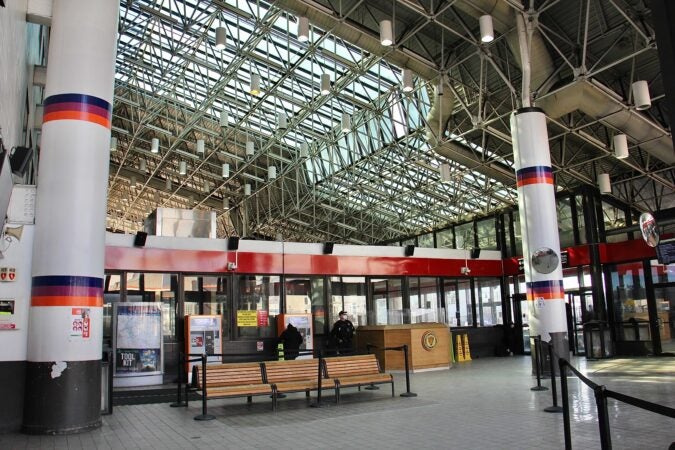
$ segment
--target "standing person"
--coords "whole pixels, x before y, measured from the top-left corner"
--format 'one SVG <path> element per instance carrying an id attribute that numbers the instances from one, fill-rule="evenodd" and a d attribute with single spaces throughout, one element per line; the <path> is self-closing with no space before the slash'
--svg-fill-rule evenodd
<path id="1" fill-rule="evenodd" d="M 330 333 L 331 337 L 336 344 L 338 352 L 338 354 L 347 354 L 352 353 L 352 341 L 355 329 L 351 321 L 347 320 L 347 312 L 343 310 L 339 312 L 339 320 L 334 325 Z"/>
<path id="2" fill-rule="evenodd" d="M 280 342 L 282 342 L 284 349 L 284 360 L 293 360 L 297 358 L 299 351 L 300 345 L 304 342 L 304 338 L 298 330 L 293 324 L 289 323 L 286 328 L 282 333 L 279 338 Z"/>

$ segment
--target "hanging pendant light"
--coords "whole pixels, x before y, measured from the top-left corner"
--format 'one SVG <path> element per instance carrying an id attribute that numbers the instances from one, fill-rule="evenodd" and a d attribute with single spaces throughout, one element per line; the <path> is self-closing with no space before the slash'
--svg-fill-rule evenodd
<path id="1" fill-rule="evenodd" d="M 629 154 L 627 139 L 627 136 L 624 134 L 618 134 L 613 137 L 614 156 L 618 159 L 623 159 L 628 158 Z"/>
<path id="2" fill-rule="evenodd" d="M 260 94 L 260 75 L 256 74 L 251 74 L 250 85 L 250 91 L 249 89 L 250 94 L 256 96 Z"/>
<path id="3" fill-rule="evenodd" d="M 147 164 L 145 159 L 141 159 L 139 163 L 139 170 L 142 172 L 146 172 L 147 168 Z"/>
<path id="4" fill-rule="evenodd" d="M 302 17 L 298 17 L 298 27 L 297 32 L 299 42 L 305 42 L 309 40 L 309 21 L 307 17 Z"/>
<path id="5" fill-rule="evenodd" d="M 253 156 L 255 151 L 255 146 L 254 141 L 250 140 L 247 140 L 245 146 L 246 144 L 246 151 L 245 149 L 246 155 L 247 156 Z"/>
<path id="6" fill-rule="evenodd" d="M 443 183 L 451 182 L 450 165 L 447 163 L 442 163 L 440 166 L 440 178 Z"/>
<path id="7" fill-rule="evenodd" d="M 130 181 L 130 186 L 131 188 L 135 188 L 136 186 L 136 178 L 135 176 L 131 176 Z"/>
<path id="8" fill-rule="evenodd" d="M 222 166 L 222 176 L 224 179 L 229 178 L 230 174 L 230 168 L 229 163 L 223 163 Z"/>
<path id="9" fill-rule="evenodd" d="M 110 152 L 116 152 L 117 150 L 117 137 L 113 136 L 112 136 L 110 140 Z"/>
<path id="10" fill-rule="evenodd" d="M 172 187 L 172 183 L 170 178 L 169 180 L 167 177 L 165 184 L 165 190 L 167 191 L 171 191 Z"/>
<path id="11" fill-rule="evenodd" d="M 182 175 L 186 175 L 187 173 L 187 165 L 186 161 L 180 161 L 179 166 L 179 174 Z"/>
<path id="12" fill-rule="evenodd" d="M 341 130 L 345 133 L 351 131 L 351 117 L 348 113 L 344 112 L 342 113 L 341 126 Z"/>
<path id="13" fill-rule="evenodd" d="M 244 185 L 244 195 L 249 196 L 251 195 L 251 185 L 247 183 L 247 184 Z"/>
<path id="14" fill-rule="evenodd" d="M 152 138 L 151 143 L 151 152 L 157 154 L 155 153 L 159 153 L 159 139 L 157 138 Z"/>
<path id="15" fill-rule="evenodd" d="M 220 115 L 220 119 L 219 124 L 220 122 L 220 127 L 227 127 L 229 122 L 229 115 L 227 111 L 223 110 Z"/>
<path id="16" fill-rule="evenodd" d="M 403 69 L 402 76 L 403 92 L 407 93 L 412 92 L 414 88 L 413 81 L 413 74 L 411 70 L 409 69 Z"/>
<path id="17" fill-rule="evenodd" d="M 635 108 L 637 110 L 645 110 L 651 107 L 651 101 L 649 89 L 647 81 L 642 80 L 638 81 L 635 81 L 631 86 Z"/>
<path id="18" fill-rule="evenodd" d="M 308 157 L 309 150 L 309 146 L 308 143 L 304 142 L 300 143 L 299 156 L 302 159 L 304 159 Z"/>
<path id="19" fill-rule="evenodd" d="M 605 173 L 602 173 L 598 175 L 598 179 L 597 180 L 599 188 L 601 194 L 611 194 L 611 185 L 610 178 L 609 174 Z"/>
<path id="20" fill-rule="evenodd" d="M 391 46 L 393 43 L 393 35 L 392 22 L 389 20 L 381 20 L 379 26 L 380 24 L 380 41 L 382 46 Z"/>
<path id="21" fill-rule="evenodd" d="M 321 76 L 321 83 L 320 85 L 321 89 L 321 93 L 322 95 L 326 95 L 330 94 L 331 88 L 331 83 L 330 74 L 324 73 Z"/>
<path id="22" fill-rule="evenodd" d="M 278 129 L 283 130 L 285 130 L 287 127 L 287 121 L 288 121 L 287 117 L 285 113 L 279 113 L 278 116 Z"/>
<path id="23" fill-rule="evenodd" d="M 216 42 L 215 46 L 216 50 L 221 50 L 225 49 L 226 45 L 226 28 L 224 27 L 220 27 L 216 28 Z"/>
<path id="24" fill-rule="evenodd" d="M 277 175 L 277 168 L 274 166 L 268 166 L 268 180 L 271 180 L 269 181 L 276 179 Z"/>
<path id="25" fill-rule="evenodd" d="M 229 198 L 223 198 L 223 208 L 224 210 L 228 210 L 230 209 L 229 202 Z"/>
<path id="26" fill-rule="evenodd" d="M 491 15 L 484 15 L 479 17 L 479 23 L 481 38 L 481 42 L 488 43 L 494 40 L 494 36 L 493 23 Z"/>

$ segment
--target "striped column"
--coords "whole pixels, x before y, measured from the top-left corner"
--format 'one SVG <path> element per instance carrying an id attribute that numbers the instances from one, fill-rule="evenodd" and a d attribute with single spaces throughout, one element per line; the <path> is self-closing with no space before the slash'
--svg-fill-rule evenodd
<path id="1" fill-rule="evenodd" d="M 554 348 L 560 356 L 567 357 L 569 350 L 559 238 L 553 175 L 552 175 L 545 114 L 538 108 L 521 108 L 511 116 L 511 126 L 519 202 L 519 209 L 523 246 L 523 254 L 529 315 L 530 336 L 541 335 L 543 341 L 553 342 Z M 554 264 L 546 264 L 546 258 L 539 256 L 551 250 L 558 258 Z M 533 266 L 533 257 L 539 259 L 540 264 Z"/>
<path id="2" fill-rule="evenodd" d="M 54 0 L 51 27 L 37 196 L 31 305 L 28 334 L 28 354 L 23 432 L 45 434 L 62 434 L 82 431 L 100 426 L 102 321 L 106 203 L 117 25 L 120 2 L 109 0 Z"/>

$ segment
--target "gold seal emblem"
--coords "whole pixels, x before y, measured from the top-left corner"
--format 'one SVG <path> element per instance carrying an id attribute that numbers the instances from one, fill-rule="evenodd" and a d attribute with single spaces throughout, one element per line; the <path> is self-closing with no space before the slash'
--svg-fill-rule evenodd
<path id="1" fill-rule="evenodd" d="M 426 331 L 422 336 L 421 341 L 422 345 L 425 350 L 429 351 L 434 348 L 437 344 L 437 338 L 433 332 L 431 331 Z"/>

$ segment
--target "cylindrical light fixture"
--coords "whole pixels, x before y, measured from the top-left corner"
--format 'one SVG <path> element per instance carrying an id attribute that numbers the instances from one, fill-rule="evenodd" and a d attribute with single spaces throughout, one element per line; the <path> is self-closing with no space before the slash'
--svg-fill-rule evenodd
<path id="1" fill-rule="evenodd" d="M 486 43 L 491 42 L 494 38 L 494 34 L 493 23 L 491 15 L 482 15 L 479 19 L 480 32 L 481 36 L 481 42 Z"/>
<path id="2" fill-rule="evenodd" d="M 444 94 L 444 80 L 442 74 L 439 78 L 436 88 L 436 96 L 443 96 Z"/>
<path id="3" fill-rule="evenodd" d="M 159 139 L 157 138 L 152 138 L 151 143 L 151 152 L 154 153 L 159 153 Z"/>
<path id="4" fill-rule="evenodd" d="M 197 142 L 197 153 L 203 155 L 205 152 L 205 143 L 203 139 L 198 139 Z"/>
<path id="5" fill-rule="evenodd" d="M 297 28 L 298 40 L 301 42 L 305 42 L 309 40 L 309 21 L 307 17 L 302 17 L 298 17 L 298 30 Z"/>
<path id="6" fill-rule="evenodd" d="M 187 165 L 186 161 L 180 161 L 179 166 L 179 174 L 182 175 L 186 175 L 187 173 Z"/>
<path id="7" fill-rule="evenodd" d="M 188 198 L 189 204 L 191 205 L 196 203 L 195 198 L 195 196 L 191 194 Z"/>
<path id="8" fill-rule="evenodd" d="M 628 157 L 629 153 L 627 140 L 627 136 L 624 134 L 618 134 L 613 137 L 614 156 L 619 159 L 624 159 Z"/>
<path id="9" fill-rule="evenodd" d="M 268 178 L 269 180 L 273 180 L 276 179 L 277 175 L 277 168 L 274 166 L 268 166 Z"/>
<path id="10" fill-rule="evenodd" d="M 229 115 L 227 111 L 223 110 L 220 115 L 220 127 L 227 127 L 229 122 Z"/>
<path id="11" fill-rule="evenodd" d="M 285 113 L 279 113 L 278 116 L 278 129 L 283 130 L 287 128 L 287 117 Z"/>
<path id="12" fill-rule="evenodd" d="M 250 94 L 256 96 L 260 94 L 260 75 L 256 74 L 251 74 L 250 85 L 250 91 L 249 89 Z"/>
<path id="13" fill-rule="evenodd" d="M 409 69 L 403 69 L 402 75 L 402 79 L 403 91 L 404 92 L 408 93 L 413 91 L 414 87 L 413 82 L 413 74 L 411 70 Z"/>
<path id="14" fill-rule="evenodd" d="M 451 180 L 450 169 L 450 165 L 447 163 L 442 163 L 440 166 L 440 178 L 443 183 L 449 182 Z"/>
<path id="15" fill-rule="evenodd" d="M 171 179 L 168 179 L 167 177 L 165 184 L 165 190 L 170 191 L 172 188 L 172 184 Z"/>
<path id="16" fill-rule="evenodd" d="M 254 141 L 250 140 L 247 140 L 246 143 L 246 147 L 245 152 L 247 156 L 251 156 L 254 154 L 255 150 L 255 146 Z"/>
<path id="17" fill-rule="evenodd" d="M 230 168 L 229 163 L 223 163 L 222 166 L 222 176 L 224 179 L 229 178 L 230 174 Z"/>
<path id="18" fill-rule="evenodd" d="M 386 46 L 391 46 L 393 43 L 393 35 L 392 22 L 389 20 L 382 20 L 379 25 L 381 45 Z"/>
<path id="19" fill-rule="evenodd" d="M 321 76 L 321 82 L 320 87 L 322 96 L 323 95 L 327 95 L 330 93 L 331 89 L 331 83 L 330 74 L 324 73 Z"/>
<path id="20" fill-rule="evenodd" d="M 251 194 L 251 185 L 247 183 L 247 184 L 244 185 L 244 193 L 246 196 L 250 196 Z"/>
<path id="21" fill-rule="evenodd" d="M 225 210 L 229 210 L 230 206 L 229 205 L 229 198 L 223 198 L 223 209 Z"/>
<path id="22" fill-rule="evenodd" d="M 344 112 L 342 113 L 341 124 L 341 130 L 345 133 L 351 131 L 351 117 L 348 113 Z"/>
<path id="23" fill-rule="evenodd" d="M 650 108 L 651 104 L 651 101 L 649 89 L 647 81 L 641 80 L 639 81 L 635 81 L 631 86 L 635 108 L 637 110 L 644 110 Z"/>
<path id="24" fill-rule="evenodd" d="M 309 150 L 309 146 L 308 143 L 304 142 L 303 141 L 300 145 L 299 153 L 299 157 L 303 159 L 308 157 Z"/>
<path id="25" fill-rule="evenodd" d="M 130 181 L 130 186 L 131 188 L 135 188 L 136 186 L 136 178 L 135 176 L 131 176 Z"/>
<path id="26" fill-rule="evenodd" d="M 205 192 L 209 192 L 210 190 L 210 182 L 207 180 L 205 180 L 203 184 L 203 189 Z"/>
<path id="27" fill-rule="evenodd" d="M 112 152 L 116 152 L 117 150 L 117 137 L 113 136 L 112 136 L 110 140 L 110 151 Z"/>
<path id="28" fill-rule="evenodd" d="M 223 50 L 226 46 L 226 28 L 224 27 L 217 27 L 216 30 L 216 41 L 215 48 L 218 50 Z"/>
<path id="29" fill-rule="evenodd" d="M 608 173 L 601 173 L 600 175 L 599 173 L 597 180 L 599 188 L 601 194 L 610 194 L 611 192 L 611 188 L 610 177 Z"/>
<path id="30" fill-rule="evenodd" d="M 142 172 L 146 172 L 147 168 L 147 164 L 145 159 L 141 159 L 139 163 L 139 170 Z"/>

